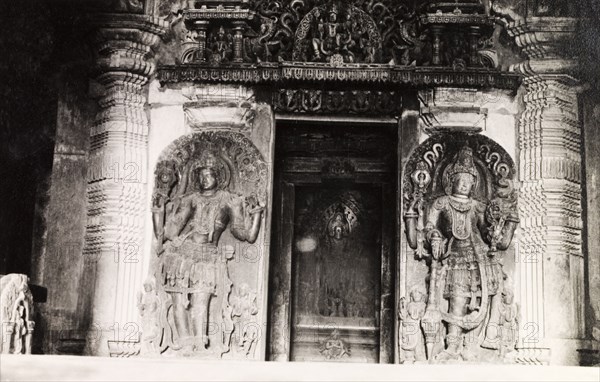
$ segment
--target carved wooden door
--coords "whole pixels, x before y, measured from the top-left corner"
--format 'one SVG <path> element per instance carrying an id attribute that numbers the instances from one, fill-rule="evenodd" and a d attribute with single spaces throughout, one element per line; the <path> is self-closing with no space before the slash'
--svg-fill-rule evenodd
<path id="1" fill-rule="evenodd" d="M 297 187 L 294 216 L 294 234 L 292 242 L 292 296 L 291 361 L 311 361 L 322 360 L 358 362 L 379 362 L 379 350 L 381 261 L 381 186 L 358 187 L 353 185 L 332 185 Z"/>
<path id="2" fill-rule="evenodd" d="M 395 129 L 376 129 L 376 134 L 360 132 L 353 128 L 322 130 L 315 136 L 308 127 L 279 132 L 276 170 L 272 260 L 270 270 L 270 360 L 391 363 L 394 355 L 394 260 L 391 255 L 394 244 L 396 205 L 394 198 L 395 172 Z"/>

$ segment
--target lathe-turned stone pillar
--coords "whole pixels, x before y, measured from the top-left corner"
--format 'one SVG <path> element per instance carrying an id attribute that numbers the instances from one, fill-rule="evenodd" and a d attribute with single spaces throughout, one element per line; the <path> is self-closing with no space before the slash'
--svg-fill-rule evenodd
<path id="1" fill-rule="evenodd" d="M 87 180 L 87 221 L 84 250 L 87 276 L 93 292 L 91 301 L 92 311 L 91 325 L 88 332 L 86 353 L 94 355 L 118 355 L 135 352 L 139 334 L 135 302 L 135 295 L 142 280 L 141 252 L 144 226 L 143 212 L 146 201 L 148 120 L 144 108 L 147 98 L 144 86 L 155 70 L 154 49 L 160 41 L 160 36 L 166 32 L 166 24 L 154 17 L 138 14 L 99 14 L 91 18 L 95 56 L 94 74 L 97 85 L 96 93 L 100 107 L 90 133 L 91 139 Z"/>
<path id="2" fill-rule="evenodd" d="M 569 74 L 577 63 L 566 49 L 566 42 L 576 41 L 576 20 L 568 18 L 535 18 L 509 30 L 530 59 L 513 68 L 524 75 L 521 93 L 524 108 L 518 126 L 519 168 L 521 186 L 520 199 L 521 233 L 519 237 L 519 252 L 520 260 L 517 264 L 517 283 L 520 294 L 522 329 L 519 346 L 521 363 L 579 364 L 577 349 L 581 347 L 584 334 L 584 255 L 582 249 L 582 198 L 581 169 L 582 153 L 581 130 L 578 112 L 578 81 Z"/>

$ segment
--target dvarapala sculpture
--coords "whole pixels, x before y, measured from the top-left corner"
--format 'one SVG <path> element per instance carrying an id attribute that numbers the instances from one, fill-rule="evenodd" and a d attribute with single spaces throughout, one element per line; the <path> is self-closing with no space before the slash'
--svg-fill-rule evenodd
<path id="1" fill-rule="evenodd" d="M 429 361 L 443 362 L 453 360 L 471 361 L 481 359 L 484 352 L 481 348 L 496 349 L 496 359 L 503 358 L 516 344 L 516 312 L 512 298 L 511 286 L 501 263 L 503 252 L 509 247 L 519 220 L 516 207 L 517 195 L 513 188 L 514 164 L 502 148 L 483 136 L 460 135 L 436 135 L 424 143 L 413 155 L 407 167 L 405 190 L 409 193 L 404 215 L 408 244 L 415 252 L 415 258 L 428 262 L 429 268 L 427 305 L 420 323 L 425 337 L 426 354 Z M 442 351 L 435 343 L 445 336 L 445 344 Z"/>
<path id="2" fill-rule="evenodd" d="M 229 277 L 228 262 L 235 254 L 235 240 L 254 243 L 258 238 L 265 201 L 267 168 L 262 156 L 250 141 L 241 134 L 225 132 L 207 132 L 184 137 L 157 166 L 152 212 L 155 241 L 155 253 L 145 294 L 140 296 L 139 308 L 144 322 L 144 347 L 148 352 L 161 353 L 168 351 L 186 355 L 220 356 L 230 351 L 232 331 L 242 337 L 238 342 L 247 356 L 257 336 L 252 335 L 237 322 L 241 318 L 248 320 L 259 311 L 255 308 L 239 308 L 243 306 L 255 306 L 256 293 L 246 284 L 238 285 L 244 292 L 231 295 L 234 283 Z M 227 227 L 232 236 L 233 244 L 220 245 L 220 240 Z"/>

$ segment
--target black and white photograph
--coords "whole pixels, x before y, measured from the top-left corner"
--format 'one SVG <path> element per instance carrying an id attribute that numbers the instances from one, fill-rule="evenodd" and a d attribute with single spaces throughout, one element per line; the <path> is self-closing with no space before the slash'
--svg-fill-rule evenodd
<path id="1" fill-rule="evenodd" d="M 2 0 L 0 6 L 0 380 L 11 381 L 600 381 L 600 0 Z"/>

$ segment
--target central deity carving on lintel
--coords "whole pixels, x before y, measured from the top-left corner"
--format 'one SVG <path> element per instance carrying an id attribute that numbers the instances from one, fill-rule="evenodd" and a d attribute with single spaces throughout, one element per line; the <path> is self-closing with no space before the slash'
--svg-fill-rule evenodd
<path id="1" fill-rule="evenodd" d="M 380 62 L 382 40 L 378 29 L 372 17 L 359 8 L 341 1 L 330 1 L 326 4 L 312 9 L 300 22 L 295 34 L 294 43 L 293 60 L 308 62 L 327 62 L 334 66 L 338 66 L 347 63 L 375 63 Z"/>
<path id="2" fill-rule="evenodd" d="M 245 283 L 236 283 L 230 279 L 228 264 L 235 254 L 235 241 L 253 243 L 258 239 L 266 199 L 267 165 L 253 143 L 239 133 L 221 132 L 206 132 L 185 137 L 174 143 L 158 163 L 152 205 L 152 215 L 155 240 L 153 261 L 150 266 L 150 276 L 145 285 L 145 292 L 138 298 L 143 324 L 143 347 L 149 353 L 173 353 L 177 355 L 219 357 L 229 352 L 235 334 L 236 353 L 251 354 L 259 333 L 246 327 L 252 319 L 258 312 L 255 292 Z M 228 229 L 231 239 L 224 245 L 221 239 Z"/>

